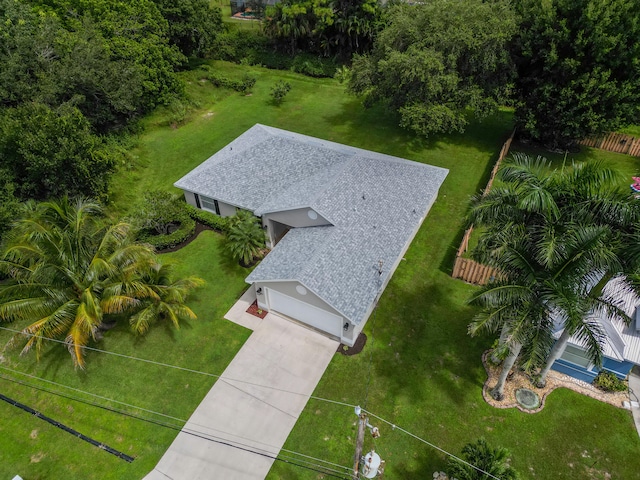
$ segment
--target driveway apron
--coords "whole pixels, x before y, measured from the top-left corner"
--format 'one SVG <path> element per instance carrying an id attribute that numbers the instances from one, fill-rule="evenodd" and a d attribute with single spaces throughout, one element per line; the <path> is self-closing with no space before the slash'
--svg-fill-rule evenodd
<path id="1" fill-rule="evenodd" d="M 235 480 L 264 479 L 277 455 L 324 372 L 338 346 L 338 342 L 273 314 L 268 314 L 265 319 L 254 324 L 254 331 L 188 421 L 153 471 L 146 476 L 144 480 L 215 479 Z"/>

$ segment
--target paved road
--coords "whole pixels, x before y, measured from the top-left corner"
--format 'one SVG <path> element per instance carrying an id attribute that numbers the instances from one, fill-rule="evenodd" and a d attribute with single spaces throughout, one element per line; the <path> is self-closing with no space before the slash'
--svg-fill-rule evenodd
<path id="1" fill-rule="evenodd" d="M 271 456 L 276 456 L 289 434 L 337 348 L 339 343 L 275 315 L 269 314 L 263 321 L 253 323 L 254 331 L 225 371 L 198 407 L 153 471 L 146 476 L 144 480 L 195 480 L 214 479 L 237 480 L 263 480 L 273 463 L 272 459 L 231 446 L 210 441 L 188 433 L 198 432 L 235 446 L 259 451 Z M 295 395 L 286 392 L 297 392 L 305 395 Z"/>

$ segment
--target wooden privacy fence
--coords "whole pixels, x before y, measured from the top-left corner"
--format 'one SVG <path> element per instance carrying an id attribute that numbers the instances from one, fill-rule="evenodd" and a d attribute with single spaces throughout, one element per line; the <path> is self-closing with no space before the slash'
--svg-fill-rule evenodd
<path id="1" fill-rule="evenodd" d="M 485 265 L 468 258 L 458 256 L 455 261 L 453 270 L 452 277 L 460 279 L 472 284 L 479 285 L 484 285 L 494 278 L 496 277 L 497 272 L 495 268 Z"/>
<path id="2" fill-rule="evenodd" d="M 473 225 L 465 231 L 460 247 L 457 251 L 452 273 L 452 278 L 457 278 L 476 285 L 483 285 L 496 276 L 497 272 L 495 268 L 484 265 L 468 258 L 463 257 L 464 253 L 468 250 L 469 239 L 473 230 Z M 500 166 L 505 157 L 507 156 L 515 134 L 515 129 L 503 145 L 496 163 L 493 168 L 488 182 L 482 194 L 486 195 L 490 190 Z"/>
<path id="3" fill-rule="evenodd" d="M 585 139 L 579 142 L 579 144 L 618 153 L 627 154 L 640 157 L 640 138 L 625 134 L 619 133 L 611 133 L 598 137 L 593 137 Z"/>

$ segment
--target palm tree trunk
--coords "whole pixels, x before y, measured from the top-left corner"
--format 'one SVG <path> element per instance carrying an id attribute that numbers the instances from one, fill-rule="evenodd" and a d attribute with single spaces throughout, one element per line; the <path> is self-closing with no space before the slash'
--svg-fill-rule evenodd
<path id="1" fill-rule="evenodd" d="M 492 351 L 490 359 L 492 363 L 496 365 L 500 363 L 500 358 L 496 354 L 500 351 L 500 347 L 504 344 L 508 336 L 509 331 L 507 325 L 504 325 L 502 329 L 500 334 L 498 346 Z"/>
<path id="2" fill-rule="evenodd" d="M 544 367 L 541 371 L 539 375 L 536 383 L 539 388 L 543 388 L 546 384 L 546 378 L 551 368 L 555 361 L 561 357 L 565 350 L 569 339 L 572 335 L 566 327 L 558 340 L 557 340 L 547 358 L 547 361 Z"/>
<path id="3" fill-rule="evenodd" d="M 501 402 L 504 398 L 504 387 L 507 377 L 511 370 L 519 354 L 523 344 L 518 343 L 514 343 L 510 349 L 510 352 L 506 359 L 504 360 L 498 382 L 495 387 L 491 390 L 491 394 L 494 399 Z"/>

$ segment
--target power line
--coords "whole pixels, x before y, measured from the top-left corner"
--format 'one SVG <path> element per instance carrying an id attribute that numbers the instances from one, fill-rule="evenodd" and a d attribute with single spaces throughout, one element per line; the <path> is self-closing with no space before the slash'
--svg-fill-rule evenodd
<path id="1" fill-rule="evenodd" d="M 391 426 L 393 430 L 399 430 L 404 433 L 424 443 L 446 455 L 451 457 L 455 459 L 496 480 L 501 480 L 501 479 L 486 471 L 460 458 L 455 455 L 428 441 L 400 427 L 369 411 L 365 411 L 370 415 L 387 424 Z"/>
<path id="2" fill-rule="evenodd" d="M 0 378 L 46 392 L 72 400 L 90 405 L 117 413 L 170 427 L 174 429 L 186 431 L 184 433 L 189 433 L 186 429 L 177 425 L 165 423 L 149 419 L 120 410 L 109 407 L 41 387 L 36 386 L 27 382 L 20 381 L 0 374 Z M 187 420 L 171 416 L 158 412 L 122 402 L 64 385 L 57 382 L 49 381 L 44 379 L 0 366 L 0 368 L 33 378 L 45 381 L 52 384 L 104 400 L 115 402 L 132 408 L 180 422 L 186 424 Z M 268 447 L 321 462 L 348 470 L 350 468 L 287 449 L 281 448 L 259 441 L 242 437 L 203 425 L 192 423 L 195 426 L 229 435 L 233 435 L 253 442 L 260 443 Z M 252 448 L 257 448 L 265 452 L 274 454 L 268 450 L 253 446 Z M 251 447 L 238 441 L 234 442 L 245 447 Z M 210 434 L 207 434 L 214 438 L 224 438 Z M 193 429 L 191 431 L 201 434 L 206 434 Z"/>
<path id="3" fill-rule="evenodd" d="M 127 359 L 192 373 L 224 380 L 228 382 L 235 382 L 267 389 L 278 391 L 284 393 L 302 396 L 312 399 L 329 403 L 355 408 L 355 405 L 298 392 L 291 391 L 271 386 L 228 377 L 219 374 L 215 374 L 156 361 L 109 351 L 82 345 L 77 345 L 80 348 L 105 354 Z M 0 330 L 3 330 L 23 335 L 27 337 L 32 337 L 39 338 L 68 346 L 75 346 L 75 345 L 61 340 L 25 332 L 0 326 Z"/>
<path id="4" fill-rule="evenodd" d="M 128 359 L 202 375 L 212 377 L 229 382 L 236 382 L 258 387 L 306 397 L 312 399 L 348 407 L 355 408 L 352 404 L 287 390 L 238 379 L 234 379 L 220 375 L 187 368 L 165 363 L 118 353 L 81 345 L 77 345 L 80 348 Z M 491 474 L 445 450 L 390 422 L 363 408 L 363 410 L 379 420 L 428 445 L 444 454 L 457 460 L 496 480 L 501 480 Z M 142 408 L 129 405 L 125 403 L 103 397 L 60 384 L 57 385 L 101 398 L 128 406 L 183 422 L 187 421 L 180 419 Z M 33 334 L 27 333 L 17 330 L 4 327 L 0 327 L 0 330 L 4 330 L 24 335 L 30 337 L 35 337 L 54 342 L 63 344 L 68 346 L 70 344 L 60 340 Z M 27 374 L 1 366 L 1 368 L 34 378 L 47 382 L 56 384 L 56 383 L 39 377 Z M 201 426 L 205 428 L 209 427 Z"/>
<path id="5" fill-rule="evenodd" d="M 268 451 L 223 438 L 214 436 L 197 430 L 190 429 L 140 416 L 135 414 L 85 400 L 31 384 L 13 379 L 0 374 L 0 378 L 41 391 L 116 413 L 169 429 L 175 430 L 198 438 L 238 449 L 299 467 L 315 471 L 322 474 L 341 479 L 348 480 L 341 471 L 304 460 L 272 453 Z M 307 455 L 289 450 L 283 449 L 283 451 L 313 460 L 342 468 L 346 471 L 350 470 L 349 468 Z M 144 409 L 140 407 L 131 406 L 135 408 L 162 416 L 163 414 Z M 94 395 L 88 392 L 82 392 L 90 395 Z M 181 421 L 186 423 L 186 420 L 176 419 Z M 59 386 L 67 387 L 59 383 Z M 307 465 L 300 464 L 305 462 Z M 168 476 L 160 471 L 163 475 Z"/>

